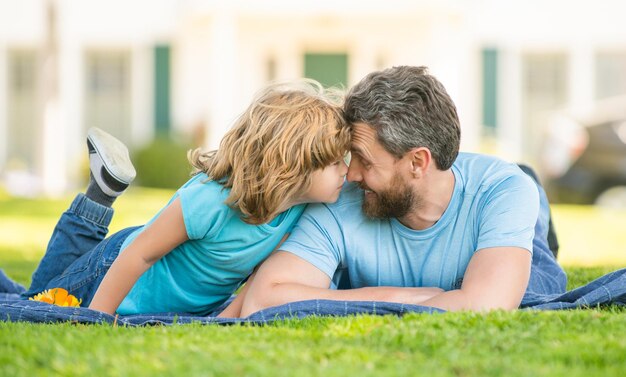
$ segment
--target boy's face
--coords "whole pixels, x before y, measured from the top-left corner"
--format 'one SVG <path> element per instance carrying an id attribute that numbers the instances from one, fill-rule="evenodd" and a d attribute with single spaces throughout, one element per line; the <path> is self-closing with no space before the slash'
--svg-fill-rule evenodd
<path id="1" fill-rule="evenodd" d="M 322 169 L 317 169 L 312 173 L 311 182 L 311 186 L 305 195 L 305 201 L 313 203 L 317 202 L 324 203 L 330 203 L 335 202 L 338 198 L 346 176 L 348 169 L 344 159 L 339 159 L 334 163 Z"/>

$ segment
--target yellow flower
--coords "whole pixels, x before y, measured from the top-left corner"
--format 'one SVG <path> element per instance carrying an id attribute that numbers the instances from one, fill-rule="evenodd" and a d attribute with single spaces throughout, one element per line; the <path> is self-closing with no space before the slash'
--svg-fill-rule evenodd
<path id="1" fill-rule="evenodd" d="M 28 299 L 34 301 L 38 301 L 59 306 L 72 307 L 79 307 L 82 301 L 78 299 L 74 296 L 69 294 L 68 291 L 62 288 L 53 288 L 42 292 Z"/>

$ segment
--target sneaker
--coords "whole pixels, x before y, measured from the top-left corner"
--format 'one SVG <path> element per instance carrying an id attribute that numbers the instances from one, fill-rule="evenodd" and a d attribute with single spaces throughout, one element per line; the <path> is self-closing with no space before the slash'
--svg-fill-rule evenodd
<path id="1" fill-rule="evenodd" d="M 87 133 L 87 143 L 89 151 L 90 167 L 91 173 L 102 192 L 109 196 L 116 197 L 120 195 L 130 184 L 136 176 L 136 171 L 130 159 L 127 147 L 120 141 L 109 134 L 98 128 L 92 126 Z"/>

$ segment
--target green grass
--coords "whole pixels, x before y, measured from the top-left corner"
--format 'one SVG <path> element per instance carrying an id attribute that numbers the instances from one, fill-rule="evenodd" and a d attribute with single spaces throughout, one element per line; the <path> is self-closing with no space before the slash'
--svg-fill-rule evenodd
<path id="1" fill-rule="evenodd" d="M 626 346 L 624 313 L 594 310 L 540 313 L 532 312 L 477 314 L 410 315 L 403 318 L 389 317 L 361 317 L 330 319 L 311 318 L 260 327 L 254 326 L 219 327 L 194 325 L 144 328 L 124 328 L 107 326 L 0 324 L 0 338 L 4 340 L 0 356 L 0 373 L 5 376 L 58 375 L 240 375 L 300 376 L 393 375 L 458 376 L 505 376 L 516 375 L 539 376 L 621 376 L 626 367 L 624 356 Z"/>
<path id="2" fill-rule="evenodd" d="M 0 322 L 0 376 L 153 375 L 303 375 L 343 376 L 349 375 L 506 376 L 622 376 L 626 366 L 626 308 L 607 307 L 584 310 L 553 312 L 534 312 L 452 313 L 428 315 L 414 314 L 402 318 L 365 316 L 342 318 L 312 318 L 282 322 L 265 326 L 209 326 L 193 325 L 162 327 L 127 328 L 104 325 L 90 326 L 68 324 L 46 325 Z M 59 200 L 27 200 L 10 198 L 0 194 L 0 267 L 21 283 L 27 284 L 59 215 L 68 205 L 71 198 Z M 586 207 L 554 207 L 555 219 L 562 245 L 561 257 L 586 254 L 589 243 L 581 242 L 580 227 L 572 219 L 589 222 L 587 237 L 595 239 L 598 229 L 605 231 L 607 223 L 626 224 L 626 214 L 605 212 Z M 117 213 L 111 231 L 145 222 L 168 200 L 171 191 L 137 189 L 125 195 L 116 204 Z M 570 256 L 567 268 L 570 288 L 583 284 L 626 263 L 615 250 L 622 249 L 623 233 L 604 232 L 605 256 L 593 249 L 594 263 L 576 263 Z"/>

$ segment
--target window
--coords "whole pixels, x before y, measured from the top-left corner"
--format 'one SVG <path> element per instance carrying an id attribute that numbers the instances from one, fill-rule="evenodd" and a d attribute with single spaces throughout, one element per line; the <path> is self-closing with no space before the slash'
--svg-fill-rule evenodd
<path id="1" fill-rule="evenodd" d="M 88 51 L 85 56 L 85 70 L 86 76 L 84 124 L 86 129 L 93 126 L 99 127 L 114 135 L 126 143 L 130 143 L 130 122 L 131 100 L 130 83 L 131 65 L 130 52 L 123 50 L 118 51 Z"/>
<path id="2" fill-rule="evenodd" d="M 482 54 L 482 76 L 483 82 L 482 89 L 483 94 L 482 121 L 485 134 L 489 135 L 493 135 L 497 126 L 497 90 L 498 68 L 498 54 L 496 49 L 483 49 Z"/>
<path id="3" fill-rule="evenodd" d="M 523 56 L 522 95 L 522 122 L 524 139 L 522 144 L 525 152 L 531 159 L 537 157 L 540 151 L 541 143 L 547 125 L 549 112 L 561 108 L 566 104 L 568 91 L 567 84 L 567 56 L 563 53 L 550 53 L 540 54 L 527 54 Z"/>
<path id="4" fill-rule="evenodd" d="M 619 52 L 601 52 L 596 54 L 595 75 L 595 99 L 603 99 L 609 97 L 626 95 L 626 50 Z"/>
<path id="5" fill-rule="evenodd" d="M 170 130 L 171 125 L 170 104 L 170 47 L 167 45 L 160 45 L 155 47 L 154 52 L 154 63 L 155 67 L 154 72 L 154 84 L 155 88 L 154 93 L 154 117 L 157 134 L 167 136 Z"/>
<path id="6" fill-rule="evenodd" d="M 305 65 L 304 69 L 305 77 L 314 79 L 318 81 L 326 87 L 347 87 L 348 69 L 348 56 L 344 53 L 331 54 L 315 53 L 305 53 Z"/>
<path id="7" fill-rule="evenodd" d="M 8 128 L 7 133 L 7 161 L 10 168 L 34 172 L 36 168 L 36 160 L 38 153 L 38 142 L 37 135 L 41 135 L 40 126 L 42 122 L 39 101 L 39 90 L 38 86 L 39 76 L 39 71 L 38 67 L 39 61 L 37 54 L 34 50 L 9 50 L 8 56 L 7 124 Z"/>

